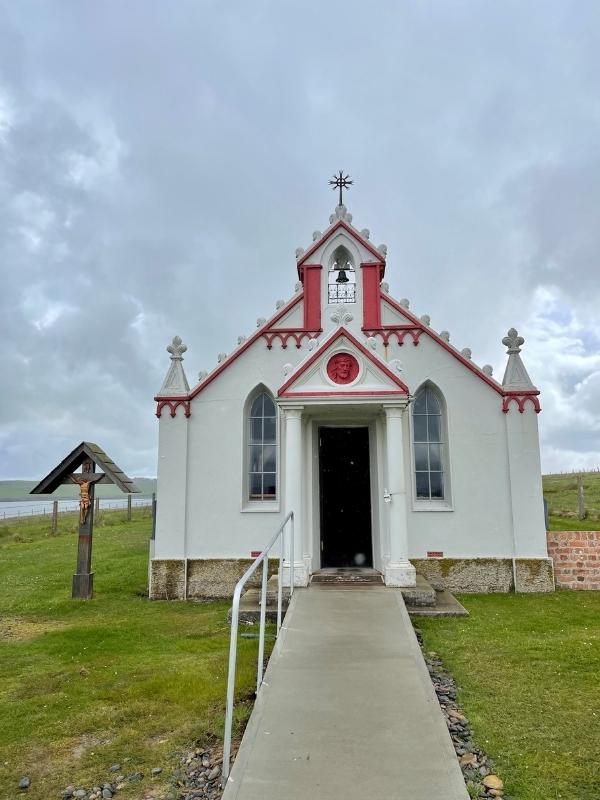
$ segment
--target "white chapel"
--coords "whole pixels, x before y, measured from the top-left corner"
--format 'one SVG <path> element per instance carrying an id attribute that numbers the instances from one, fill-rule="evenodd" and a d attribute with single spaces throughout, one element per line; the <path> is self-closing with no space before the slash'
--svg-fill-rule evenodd
<path id="1" fill-rule="evenodd" d="M 296 293 L 269 318 L 259 318 L 253 334 L 239 339 L 233 352 L 220 354 L 217 365 L 190 388 L 182 362 L 187 348 L 177 336 L 168 347 L 170 366 L 156 399 L 159 428 L 157 511 L 150 566 L 150 597 L 172 599 L 231 596 L 236 581 L 292 510 L 295 521 L 294 577 L 296 585 L 306 585 L 321 569 L 372 569 L 391 587 L 414 587 L 417 571 L 435 587 L 459 591 L 552 591 L 552 563 L 547 554 L 537 422 L 540 394 L 525 369 L 520 353 L 524 339 L 512 328 L 502 340 L 508 351 L 503 381 L 494 378 L 491 367 L 475 365 L 469 349 L 454 348 L 447 331 L 435 332 L 428 317 L 413 315 L 407 299 L 394 300 L 385 281 L 386 247 L 372 244 L 369 229 L 357 229 L 344 204 L 338 204 L 325 231 L 314 231 L 311 245 L 296 252 Z"/>

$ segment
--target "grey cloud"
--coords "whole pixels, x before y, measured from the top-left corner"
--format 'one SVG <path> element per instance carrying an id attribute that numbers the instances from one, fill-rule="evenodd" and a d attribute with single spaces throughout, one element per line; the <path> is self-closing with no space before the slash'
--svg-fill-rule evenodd
<path id="1" fill-rule="evenodd" d="M 176 332 L 188 343 L 185 366 L 192 381 L 199 368 L 207 368 L 281 298 L 291 296 L 295 279 L 294 247 L 309 244 L 312 230 L 324 227 L 335 200 L 325 183 L 333 170 L 346 167 L 357 180 L 348 201 L 358 227 L 370 226 L 374 240 L 389 244 L 388 279 L 395 296 L 409 296 L 417 313 L 430 313 L 435 329 L 451 329 L 454 344 L 472 347 L 476 363 L 492 362 L 501 376 L 505 359 L 500 339 L 513 324 L 528 338 L 524 358 L 548 399 L 543 411 L 552 415 L 544 445 L 552 459 L 571 460 L 582 439 L 553 397 L 576 391 L 593 369 L 589 361 L 547 371 L 551 351 L 543 337 L 559 335 L 536 321 L 535 290 L 550 287 L 590 330 L 577 334 L 589 354 L 597 344 L 598 327 L 593 312 L 600 298 L 597 276 L 598 141 L 599 15 L 596 3 L 369 4 L 283 4 L 265 0 L 240 6 L 185 1 L 170 6 L 133 0 L 127 3 L 23 2 L 0 6 L 0 110 L 4 97 L 13 117 L 0 142 L 0 267 L 2 274 L 0 333 L 0 474 L 5 477 L 35 477 L 80 438 L 96 438 L 128 471 L 154 475 L 156 435 L 152 398 L 169 363 L 164 348 Z M 590 414 L 599 388 L 590 384 Z"/>

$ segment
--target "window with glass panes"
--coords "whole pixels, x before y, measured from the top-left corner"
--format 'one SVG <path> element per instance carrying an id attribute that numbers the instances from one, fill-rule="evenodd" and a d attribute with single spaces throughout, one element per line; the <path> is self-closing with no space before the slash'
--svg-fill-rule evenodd
<path id="1" fill-rule="evenodd" d="M 277 414 L 275 405 L 271 397 L 267 393 L 262 393 L 253 400 L 250 408 L 248 453 L 249 461 L 248 486 L 250 500 L 276 500 L 276 475 L 277 465 L 276 440 Z"/>
<path id="2" fill-rule="evenodd" d="M 444 499 L 443 438 L 442 410 L 440 400 L 431 388 L 426 387 L 418 392 L 412 405 L 414 458 L 416 485 L 416 499 Z"/>

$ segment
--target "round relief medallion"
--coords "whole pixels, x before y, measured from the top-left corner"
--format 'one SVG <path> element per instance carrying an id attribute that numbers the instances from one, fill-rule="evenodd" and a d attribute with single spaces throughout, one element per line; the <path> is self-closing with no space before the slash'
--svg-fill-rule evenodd
<path id="1" fill-rule="evenodd" d="M 347 384 L 351 383 L 357 378 L 359 371 L 359 364 L 355 357 L 346 353 L 338 353 L 330 358 L 327 364 L 327 374 L 332 381 L 338 384 Z"/>

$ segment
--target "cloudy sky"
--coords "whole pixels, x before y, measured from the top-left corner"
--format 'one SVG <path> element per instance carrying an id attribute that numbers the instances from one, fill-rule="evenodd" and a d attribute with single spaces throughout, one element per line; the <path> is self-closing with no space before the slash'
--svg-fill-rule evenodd
<path id="1" fill-rule="evenodd" d="M 0 478 L 38 478 L 82 438 L 99 442 L 130 475 L 155 475 L 157 428 L 153 398 L 169 365 L 165 347 L 175 333 L 188 344 L 185 363 L 189 378 L 214 365 L 217 357 L 294 291 L 296 246 L 307 246 L 314 228 L 323 229 L 336 201 L 326 182 L 341 167 L 356 179 L 347 201 L 357 227 L 370 227 L 374 241 L 388 244 L 387 278 L 395 297 L 408 297 L 416 314 L 428 313 L 436 330 L 450 329 L 454 344 L 471 347 L 476 363 L 490 362 L 501 377 L 505 361 L 501 338 L 512 325 L 526 338 L 523 360 L 542 393 L 541 436 L 545 471 L 600 466 L 600 3 L 588 2 L 449 0 L 253 2 L 110 0 L 1 0 L 0 7 Z"/>

